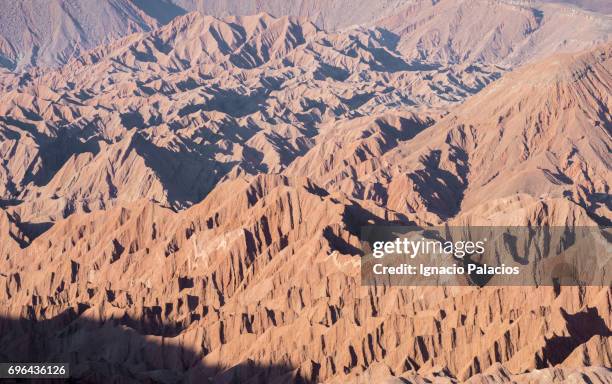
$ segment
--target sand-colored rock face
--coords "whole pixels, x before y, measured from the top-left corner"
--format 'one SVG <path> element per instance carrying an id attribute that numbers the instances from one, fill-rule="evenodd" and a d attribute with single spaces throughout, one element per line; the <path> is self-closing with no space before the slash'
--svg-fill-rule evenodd
<path id="1" fill-rule="evenodd" d="M 428 129 L 410 131 L 410 124 L 405 125 L 406 136 L 412 132 L 416 136 L 389 146 L 389 131 L 382 130 L 376 135 L 364 134 L 365 138 L 349 140 L 341 135 L 347 130 L 338 125 L 336 139 L 321 141 L 307 154 L 293 163 L 287 170 L 288 174 L 306 176 L 326 187 L 338 187 L 353 197 L 377 201 L 382 207 L 406 214 L 410 220 L 423 220 L 433 224 L 452 218 L 452 223 L 469 223 L 478 218 L 480 224 L 523 225 L 570 221 L 585 225 L 592 219 L 603 224 L 609 223 L 610 207 L 604 202 L 609 198 L 610 162 L 610 45 L 586 53 L 557 56 L 509 74 L 467 101 Z M 587 211 L 574 211 L 579 205 Z M 333 159 L 334 163 L 315 161 Z"/>
<path id="2" fill-rule="evenodd" d="M 257 0 L 119 0 L 84 3 L 77 1 L 51 0 L 23 0 L 16 2 L 7 1 L 0 16 L 0 68 L 18 69 L 61 65 L 85 51 L 131 33 L 149 31 L 168 23 L 176 17 L 194 11 L 222 18 L 232 15 L 251 15 L 263 12 L 279 17 L 287 15 L 304 18 L 328 31 L 336 31 L 361 25 L 380 26 L 398 35 L 387 34 L 387 43 L 394 45 L 398 36 L 400 51 L 411 57 L 450 61 L 470 61 L 482 59 L 518 63 L 535 56 L 543 57 L 560 50 L 573 50 L 589 46 L 594 41 L 604 41 L 610 37 L 610 16 L 612 9 L 606 0 L 547 0 L 543 1 L 479 0 L 439 0 L 433 1 L 411 0 L 344 0 L 324 1 L 302 0 L 261 1 Z"/>
<path id="3" fill-rule="evenodd" d="M 89 52 L 61 68 L 7 84 L 0 108 L 2 122 L 0 151 L 7 160 L 0 168 L 2 199 L 24 201 L 16 209 L 23 221 L 50 222 L 75 212 L 106 208 L 117 203 L 147 198 L 175 208 L 184 208 L 202 200 L 225 175 L 281 172 L 316 144 L 316 138 L 324 129 L 331 132 L 338 121 L 356 119 L 366 125 L 380 115 L 377 125 L 397 140 L 406 138 L 433 122 L 431 114 L 438 116 L 450 105 L 457 104 L 500 76 L 503 71 L 493 65 L 453 66 L 442 71 L 414 66 L 384 45 L 384 36 L 375 31 L 355 31 L 334 34 L 321 31 L 308 21 L 286 17 L 277 19 L 265 14 L 220 19 L 193 13 L 178 18 L 162 28 L 147 34 L 136 34 Z M 406 112 L 405 117 L 385 116 L 391 108 L 396 115 Z"/>
<path id="4" fill-rule="evenodd" d="M 611 32 L 609 15 L 599 17 L 594 13 L 585 13 L 570 5 L 525 1 L 442 1 L 415 1 L 398 8 L 393 14 L 382 18 L 375 23 L 385 28 L 397 35 L 397 49 L 406 56 L 432 62 L 484 62 L 512 65 L 524 63 L 533 59 L 546 57 L 555 52 L 583 49 L 592 46 L 593 42 L 604 42 L 608 40 Z"/>
<path id="5" fill-rule="evenodd" d="M 87 52 L 59 68 L 0 75 L 0 360 L 70 361 L 73 375 L 88 382 L 238 382 L 425 383 L 564 382 L 610 382 L 612 292 L 609 287 L 367 287 L 360 284 L 359 228 L 366 224 L 538 225 L 594 226 L 610 224 L 612 44 L 606 43 L 582 52 L 557 54 L 512 71 L 492 63 L 529 49 L 517 40 L 515 23 L 496 31 L 503 37 L 496 53 L 490 45 L 469 53 L 459 32 L 455 45 L 419 44 L 437 64 L 422 62 L 407 54 L 415 36 L 406 27 L 396 45 L 382 29 L 361 28 L 330 32 L 305 19 L 264 14 L 219 18 L 192 12 L 150 32 L 133 34 Z M 482 18 L 504 6 L 523 15 L 512 20 L 536 29 L 539 16 L 521 5 L 489 2 Z M 450 60 L 457 50 L 476 60 Z M 439 9 L 458 12 L 455 6 L 443 1 Z M 411 12 L 433 7 L 419 2 Z M 386 21 L 399 27 L 398 17 Z"/>

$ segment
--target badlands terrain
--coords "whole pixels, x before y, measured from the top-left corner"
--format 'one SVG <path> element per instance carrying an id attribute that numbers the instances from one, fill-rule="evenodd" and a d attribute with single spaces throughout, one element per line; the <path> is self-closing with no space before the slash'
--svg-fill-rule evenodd
<path id="1" fill-rule="evenodd" d="M 0 17 L 0 361 L 70 361 L 72 376 L 84 382 L 354 383 L 563 382 L 605 383 L 612 381 L 612 292 L 610 287 L 392 287 L 360 285 L 360 231 L 362 225 L 412 225 L 611 226 L 612 134 L 612 19 L 606 2 L 587 1 L 567 3 L 489 0 L 288 2 L 100 1 L 13 2 Z"/>

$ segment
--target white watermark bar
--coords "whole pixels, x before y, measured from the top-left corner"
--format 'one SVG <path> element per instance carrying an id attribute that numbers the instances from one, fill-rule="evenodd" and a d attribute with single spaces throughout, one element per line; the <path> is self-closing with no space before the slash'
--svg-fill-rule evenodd
<path id="1" fill-rule="evenodd" d="M 612 230 L 607 227 L 480 227 L 410 227 L 368 226 L 361 229 L 361 240 L 363 255 L 361 261 L 361 285 L 411 286 L 612 286 Z"/>
<path id="2" fill-rule="evenodd" d="M 69 363 L 0 363 L 0 379 L 64 379 L 70 377 L 69 367 Z"/>

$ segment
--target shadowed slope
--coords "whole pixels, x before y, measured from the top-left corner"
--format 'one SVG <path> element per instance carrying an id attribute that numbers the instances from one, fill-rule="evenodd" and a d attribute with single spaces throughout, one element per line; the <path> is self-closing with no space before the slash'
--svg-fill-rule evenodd
<path id="1" fill-rule="evenodd" d="M 518 198 L 523 206 L 540 204 L 551 213 L 556 210 L 582 210 L 600 224 L 609 224 L 611 208 L 609 201 L 610 160 L 609 151 L 612 145 L 610 109 L 612 77 L 611 45 L 607 45 L 580 54 L 555 56 L 511 73 L 482 91 L 432 126 L 387 152 L 364 168 L 351 173 L 349 164 L 333 169 L 333 174 L 343 174 L 353 180 L 350 184 L 337 180 L 345 192 L 355 194 L 362 190 L 376 190 L 379 201 L 388 208 L 433 223 L 455 216 L 476 217 L 485 210 L 491 214 L 496 209 L 510 213 L 511 200 Z M 517 225 L 532 214 L 521 211 L 516 221 L 506 218 Z M 327 173 L 313 179 L 318 182 L 329 177 Z M 342 146 L 352 154 L 350 143 Z"/>
<path id="2" fill-rule="evenodd" d="M 92 318 L 92 312 L 84 303 L 77 311 L 71 309 L 47 320 L 0 318 L 0 362 L 61 362 L 70 364 L 70 378 L 81 383 L 123 383 L 138 382 L 170 384 L 177 383 L 217 383 L 221 384 L 244 383 L 248 384 L 271 383 L 316 383 L 316 377 L 305 377 L 296 369 L 287 364 L 259 364 L 249 359 L 235 365 L 210 365 L 201 360 L 201 356 L 188 345 L 177 342 L 166 328 L 152 328 L 146 318 L 160 315 L 154 310 L 142 319 L 131 319 L 127 316 L 100 320 Z M 47 379 L 49 383 L 66 381 Z M 175 328 L 173 332 L 184 331 Z"/>

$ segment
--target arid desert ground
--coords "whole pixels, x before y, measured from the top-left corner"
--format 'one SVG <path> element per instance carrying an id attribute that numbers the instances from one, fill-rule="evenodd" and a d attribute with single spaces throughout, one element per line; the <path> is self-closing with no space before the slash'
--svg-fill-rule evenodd
<path id="1" fill-rule="evenodd" d="M 612 383 L 612 289 L 608 286 L 488 286 L 482 287 L 364 286 L 360 279 L 360 228 L 365 225 L 610 227 L 612 220 L 612 5 L 609 1 L 413 0 L 103 0 L 0 0 L 0 362 L 68 362 L 76 382 L 103 383 L 550 383 Z"/>

